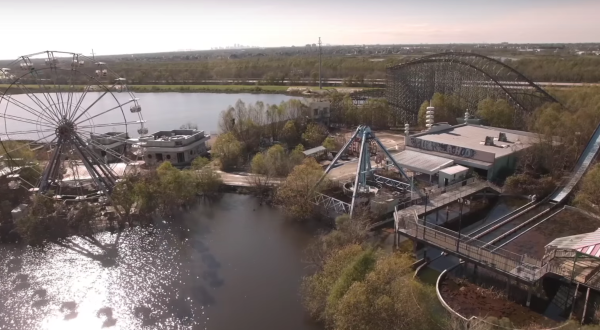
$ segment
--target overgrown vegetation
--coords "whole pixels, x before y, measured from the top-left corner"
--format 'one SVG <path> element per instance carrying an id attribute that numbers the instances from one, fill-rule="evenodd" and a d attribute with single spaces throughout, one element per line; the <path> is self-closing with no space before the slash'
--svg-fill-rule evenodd
<path id="1" fill-rule="evenodd" d="M 28 244 L 39 245 L 49 241 L 57 242 L 72 235 L 76 235 L 92 238 L 97 231 L 104 230 L 108 227 L 119 227 L 137 225 L 147 225 L 153 223 L 153 215 L 167 216 L 183 208 L 187 208 L 197 201 L 200 196 L 211 198 L 218 196 L 222 183 L 219 175 L 213 171 L 205 158 L 198 158 L 193 162 L 191 170 L 179 170 L 173 167 L 170 162 L 164 162 L 155 170 L 141 171 L 127 175 L 119 181 L 115 187 L 111 196 L 112 203 L 117 212 L 114 216 L 101 217 L 101 204 L 93 202 L 75 202 L 57 201 L 48 196 L 34 195 L 29 207 L 23 217 L 15 221 L 15 230 Z"/>
<path id="2" fill-rule="evenodd" d="M 336 230 L 315 239 L 309 246 L 306 252 L 306 261 L 312 265 L 316 271 L 313 275 L 304 278 L 301 289 L 304 306 L 313 318 L 324 323 L 329 329 L 435 329 L 443 320 L 444 313 L 435 311 L 439 309 L 435 301 L 435 294 L 432 290 L 413 278 L 411 265 L 415 261 L 406 254 L 397 253 L 387 254 L 365 243 L 368 236 L 367 227 L 368 220 L 363 214 L 352 219 L 345 215 L 336 219 Z"/>
<path id="3" fill-rule="evenodd" d="M 563 104 L 548 104 L 541 107 L 530 117 L 528 125 L 530 130 L 537 134 L 534 145 L 525 152 L 520 155 L 517 173 L 506 180 L 506 187 L 510 192 L 530 194 L 535 193 L 539 195 L 546 194 L 552 191 L 554 187 L 562 183 L 567 174 L 571 172 L 589 140 L 600 121 L 600 88 L 595 87 L 564 90 L 550 90 Z"/>
<path id="4" fill-rule="evenodd" d="M 317 193 L 323 190 L 329 183 L 326 179 L 320 180 L 323 176 L 324 172 L 323 168 L 316 162 L 314 158 L 305 158 L 301 164 L 294 167 L 292 171 L 277 189 L 275 197 L 276 202 L 285 206 L 284 211 L 292 218 L 298 220 L 306 220 L 315 217 L 315 207 L 312 201 Z"/>

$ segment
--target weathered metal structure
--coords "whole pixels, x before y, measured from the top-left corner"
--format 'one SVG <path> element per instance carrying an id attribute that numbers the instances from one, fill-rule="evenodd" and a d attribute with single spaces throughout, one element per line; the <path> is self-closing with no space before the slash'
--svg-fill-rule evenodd
<path id="1" fill-rule="evenodd" d="M 395 116 L 394 120 L 396 125 L 407 123 L 413 124 L 417 122 L 419 108 L 424 101 L 430 100 L 435 93 L 440 93 L 457 96 L 465 104 L 468 109 L 476 109 L 479 102 L 485 98 L 506 99 L 515 109 L 514 123 L 518 123 L 524 115 L 530 113 L 539 106 L 547 102 L 558 102 L 557 100 L 525 76 L 501 61 L 475 53 L 449 52 L 425 56 L 405 63 L 389 67 L 387 71 L 386 97 L 393 110 Z"/>
<path id="2" fill-rule="evenodd" d="M 353 153 L 358 154 L 358 160 L 356 168 L 356 175 L 348 187 L 352 194 L 352 199 L 350 204 L 345 203 L 332 197 L 326 195 L 318 194 L 315 203 L 329 209 L 342 213 L 348 213 L 352 216 L 356 205 L 359 199 L 368 199 L 377 193 L 378 189 L 381 185 L 385 185 L 409 192 L 413 190 L 413 185 L 411 180 L 381 142 L 375 135 L 368 126 L 360 125 L 347 142 L 339 151 L 324 172 L 317 185 L 321 182 L 330 171 L 337 166 L 341 156 L 352 149 L 355 149 Z M 399 173 L 407 181 L 404 182 L 380 176 L 374 174 L 374 170 L 371 165 L 371 157 L 376 158 L 378 149 L 382 152 L 381 159 L 387 158 Z"/>

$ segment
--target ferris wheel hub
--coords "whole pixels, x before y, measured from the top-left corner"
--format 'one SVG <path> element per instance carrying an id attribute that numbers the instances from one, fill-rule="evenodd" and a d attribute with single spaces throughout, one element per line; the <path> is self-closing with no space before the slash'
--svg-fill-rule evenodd
<path id="1" fill-rule="evenodd" d="M 56 132 L 57 136 L 65 138 L 71 137 L 75 135 L 76 131 L 76 126 L 74 122 L 70 120 L 66 119 L 62 119 L 57 127 Z"/>

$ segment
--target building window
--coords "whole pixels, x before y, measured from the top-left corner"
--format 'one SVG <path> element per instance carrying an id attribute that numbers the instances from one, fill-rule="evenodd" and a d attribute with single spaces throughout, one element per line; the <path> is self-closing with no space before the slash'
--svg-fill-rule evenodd
<path id="1" fill-rule="evenodd" d="M 163 161 L 163 157 L 162 153 L 157 153 L 156 156 L 157 161 Z"/>
<path id="2" fill-rule="evenodd" d="M 193 150 L 190 150 L 190 155 L 193 155 L 194 154 Z"/>
<path id="3" fill-rule="evenodd" d="M 171 155 L 166 155 L 166 159 L 170 160 L 171 159 Z"/>
<path id="4" fill-rule="evenodd" d="M 317 117 L 318 115 L 318 109 L 314 109 L 314 116 Z"/>
<path id="5" fill-rule="evenodd" d="M 148 154 L 147 157 L 148 159 L 152 159 L 152 155 L 150 154 Z"/>

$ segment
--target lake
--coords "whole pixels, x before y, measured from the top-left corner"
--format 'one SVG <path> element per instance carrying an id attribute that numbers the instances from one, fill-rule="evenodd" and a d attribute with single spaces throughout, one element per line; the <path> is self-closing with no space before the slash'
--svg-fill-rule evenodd
<path id="1" fill-rule="evenodd" d="M 72 99 L 66 94 L 49 93 L 45 95 L 38 93 L 32 95 L 20 94 L 11 96 L 11 102 L 2 99 L 0 108 L 7 113 L 0 121 L 0 133 L 4 139 L 8 131 L 10 139 L 41 139 L 54 138 L 55 116 L 66 108 L 79 109 L 75 118 L 84 113 L 78 120 L 78 131 L 87 136 L 91 132 L 101 133 L 111 131 L 123 131 L 126 127 L 131 137 L 137 137 L 139 125 L 132 122 L 139 120 L 137 114 L 130 113 L 130 103 L 121 108 L 117 106 L 131 100 L 130 94 L 116 92 L 104 95 L 99 92 L 88 92 L 77 108 L 77 105 L 83 93 L 74 93 Z M 181 125 L 189 122 L 197 125 L 199 129 L 208 132 L 217 131 L 220 112 L 235 104 L 239 99 L 250 105 L 260 100 L 266 104 L 277 104 L 297 97 L 278 94 L 257 94 L 243 93 L 237 94 L 215 93 L 137 93 L 136 95 L 142 108 L 141 114 L 150 133 L 156 131 L 178 129 Z M 45 114 L 41 114 L 40 109 L 44 109 Z M 122 123 L 132 123 L 127 126 Z"/>
<path id="2" fill-rule="evenodd" d="M 323 329 L 309 320 L 302 308 L 299 293 L 299 286 L 306 269 L 301 260 L 303 249 L 318 229 L 285 221 L 279 211 L 261 204 L 250 196 L 227 194 L 219 201 L 212 204 L 201 204 L 177 219 L 177 225 L 158 221 L 154 230 L 137 228 L 128 230 L 119 235 L 106 232 L 98 235 L 96 245 L 81 238 L 73 241 L 89 252 L 75 251 L 53 244 L 43 249 L 5 245 L 0 246 L 0 329 L 42 329 L 53 330 L 110 328 L 115 329 L 247 329 L 300 330 Z"/>

